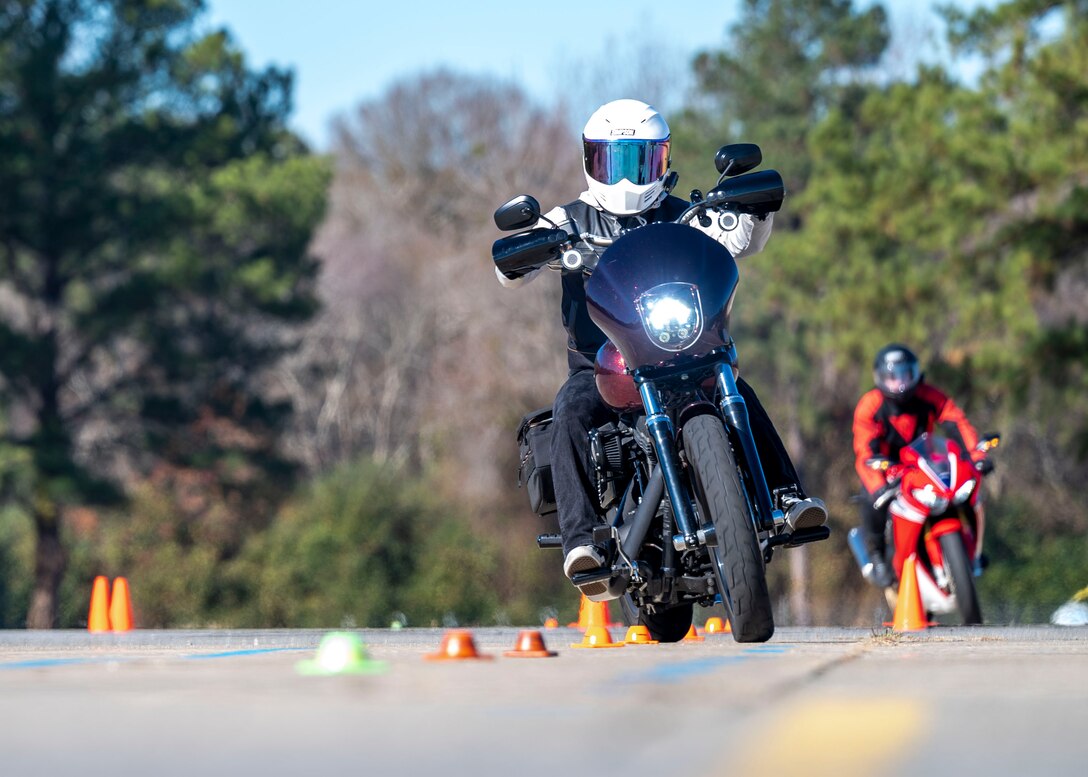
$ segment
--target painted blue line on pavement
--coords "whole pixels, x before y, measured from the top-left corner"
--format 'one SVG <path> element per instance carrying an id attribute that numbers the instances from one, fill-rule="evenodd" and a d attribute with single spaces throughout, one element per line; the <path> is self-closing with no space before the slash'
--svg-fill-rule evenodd
<path id="1" fill-rule="evenodd" d="M 98 657 L 94 658 L 50 658 L 36 659 L 5 663 L 0 663 L 0 670 L 11 669 L 44 668 L 48 667 L 66 665 L 98 663 L 106 662 L 120 659 L 112 659 Z"/>
<path id="2" fill-rule="evenodd" d="M 196 660 L 226 658 L 240 656 L 255 655 L 280 652 L 293 651 L 309 650 L 309 648 L 294 648 L 287 647 L 283 648 L 263 648 L 245 649 L 213 653 L 191 654 L 181 657 L 190 660 Z"/>
<path id="3" fill-rule="evenodd" d="M 749 660 L 750 656 L 740 655 L 707 658 L 679 663 L 662 664 L 643 671 L 629 673 L 622 675 L 618 678 L 621 683 L 676 683 L 695 676 L 707 673 L 726 665 L 741 663 Z"/>
<path id="4" fill-rule="evenodd" d="M 0 670 L 9 670 L 43 668 L 71 665 L 82 665 L 108 663 L 123 663 L 147 659 L 161 656 L 161 654 L 146 654 L 137 656 L 104 656 L 82 657 L 45 658 L 0 663 Z M 176 657 L 187 660 L 216 659 L 280 652 L 308 650 L 308 648 L 265 648 L 263 649 L 248 649 L 210 653 L 196 653 Z"/>
<path id="5" fill-rule="evenodd" d="M 667 684 L 680 682 L 684 680 L 714 671 L 724 666 L 743 663 L 761 656 L 772 656 L 788 653 L 793 647 L 789 645 L 776 645 L 774 646 L 758 646 L 746 649 L 739 654 L 711 657 L 675 663 L 665 663 L 643 671 L 627 673 L 617 678 L 621 683 L 654 683 Z"/>

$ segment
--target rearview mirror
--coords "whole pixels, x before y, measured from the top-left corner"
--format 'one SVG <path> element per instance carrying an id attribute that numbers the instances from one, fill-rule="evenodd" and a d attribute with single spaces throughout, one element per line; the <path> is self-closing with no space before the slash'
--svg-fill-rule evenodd
<path id="1" fill-rule="evenodd" d="M 715 167 L 720 174 L 730 176 L 742 174 L 757 167 L 762 162 L 762 154 L 759 145 L 748 143 L 738 143 L 724 146 L 719 149 L 715 157 Z"/>
<path id="2" fill-rule="evenodd" d="M 499 230 L 508 231 L 524 229 L 534 224 L 541 216 L 539 203 L 534 197 L 527 195 L 521 195 L 512 199 L 497 209 L 494 214 L 494 221 Z"/>

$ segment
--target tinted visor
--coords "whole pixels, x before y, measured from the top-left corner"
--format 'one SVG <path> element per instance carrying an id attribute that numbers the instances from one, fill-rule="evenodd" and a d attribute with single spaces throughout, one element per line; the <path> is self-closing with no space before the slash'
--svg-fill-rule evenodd
<path id="1" fill-rule="evenodd" d="M 919 365 L 915 362 L 900 361 L 898 362 L 887 362 L 878 370 L 877 382 L 888 394 L 903 394 L 914 388 L 920 377 Z"/>
<path id="2" fill-rule="evenodd" d="M 590 177 L 604 185 L 613 185 L 625 179 L 638 186 L 648 185 L 662 178 L 668 169 L 669 161 L 670 139 L 658 140 L 590 140 L 583 138 L 585 170 Z"/>

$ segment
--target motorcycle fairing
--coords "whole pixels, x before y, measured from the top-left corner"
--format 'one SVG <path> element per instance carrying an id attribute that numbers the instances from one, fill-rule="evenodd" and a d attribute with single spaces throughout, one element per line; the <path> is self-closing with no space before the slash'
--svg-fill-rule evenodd
<path id="1" fill-rule="evenodd" d="M 702 232 L 687 225 L 672 223 L 653 223 L 626 233 L 605 251 L 585 286 L 590 318 L 618 348 L 629 368 L 667 365 L 723 347 L 729 342 L 729 318 L 739 276 L 736 264 L 728 250 Z M 669 283 L 688 284 L 697 288 L 701 309 L 702 331 L 689 346 L 678 352 L 669 352 L 655 345 L 646 334 L 637 301 L 647 291 Z"/>

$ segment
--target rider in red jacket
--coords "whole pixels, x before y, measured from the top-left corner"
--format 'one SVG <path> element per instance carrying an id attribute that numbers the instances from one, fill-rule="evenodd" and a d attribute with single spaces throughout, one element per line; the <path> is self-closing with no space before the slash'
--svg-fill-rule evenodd
<path id="1" fill-rule="evenodd" d="M 862 396 L 855 409 L 853 432 L 856 471 L 861 481 L 861 527 L 873 567 L 867 579 L 882 588 L 894 584 L 894 577 L 886 558 L 885 528 L 887 520 L 887 502 L 880 508 L 874 507 L 874 502 L 888 486 L 884 470 L 870 468 L 870 459 L 884 459 L 893 464 L 898 463 L 900 451 L 923 433 L 932 431 L 938 426 L 977 461 L 984 460 L 985 454 L 975 450 L 979 435 L 959 407 L 942 391 L 925 383 L 916 355 L 904 345 L 892 342 L 876 354 L 873 366 L 875 387 Z"/>

